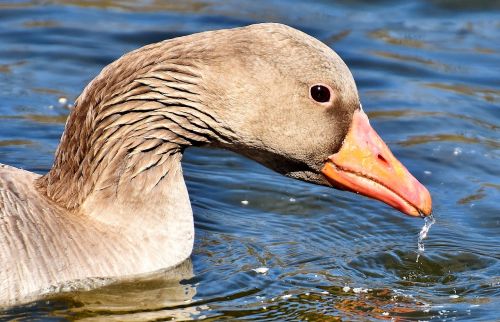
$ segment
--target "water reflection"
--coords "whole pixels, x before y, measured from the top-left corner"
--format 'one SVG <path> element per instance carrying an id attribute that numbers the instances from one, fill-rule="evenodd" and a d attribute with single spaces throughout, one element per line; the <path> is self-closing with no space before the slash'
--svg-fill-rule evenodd
<path id="1" fill-rule="evenodd" d="M 428 47 L 425 43 L 419 40 L 408 37 L 410 35 L 404 36 L 399 36 L 394 34 L 394 31 L 383 29 L 379 29 L 369 33 L 369 36 L 383 41 L 389 44 L 394 45 L 398 45 L 416 48 Z"/>
<path id="2" fill-rule="evenodd" d="M 439 117 L 445 119 L 456 119 L 466 121 L 471 123 L 485 128 L 491 130 L 500 130 L 500 125 L 493 123 L 488 122 L 484 120 L 466 115 L 440 111 L 421 111 L 409 109 L 405 110 L 400 110 L 396 109 L 394 110 L 372 110 L 367 112 L 368 116 L 372 119 L 390 119 L 407 118 L 416 119 L 428 117 Z M 378 94 L 383 96 L 383 93 Z"/>
<path id="3" fill-rule="evenodd" d="M 0 73 L 7 73 L 5 74 L 11 73 L 13 69 L 19 66 L 22 66 L 26 64 L 26 61 L 19 61 L 9 64 L 0 64 Z"/>
<path id="4" fill-rule="evenodd" d="M 191 279 L 193 275 L 192 261 L 188 260 L 173 269 L 139 278 L 134 278 L 88 291 L 79 291 L 67 292 L 48 297 L 34 304 L 43 307 L 60 306 L 64 308 L 52 312 L 53 316 L 89 321 L 105 319 L 119 321 L 140 321 L 162 319 L 171 319 L 180 320 L 198 318 L 201 310 L 207 310 L 206 306 L 193 305 L 192 301 L 196 293 L 196 286 L 182 281 Z"/>
<path id="5" fill-rule="evenodd" d="M 463 95 L 476 96 L 481 98 L 489 102 L 494 102 L 498 101 L 500 94 L 500 90 L 488 88 L 473 87 L 473 86 L 461 84 L 453 84 L 431 83 L 427 83 L 426 86 L 439 89 L 461 94 Z"/>
<path id="6" fill-rule="evenodd" d="M 495 140 L 491 139 L 481 138 L 468 137 L 464 135 L 456 134 L 438 134 L 434 135 L 425 135 L 413 136 L 408 138 L 403 141 L 399 142 L 400 145 L 405 146 L 411 146 L 421 144 L 426 144 L 432 142 L 457 142 L 469 144 L 481 144 L 496 149 L 500 148 L 500 141 Z"/>
<path id="7" fill-rule="evenodd" d="M 51 0 L 46 3 L 57 5 L 68 5 L 77 6 L 85 8 L 116 9 L 137 12 L 151 12 L 162 11 L 185 12 L 195 12 L 203 10 L 209 5 L 210 1 L 198 1 L 194 0 L 180 1 L 167 1 L 155 0 L 151 1 L 111 0 L 99 0 L 95 1 L 83 0 Z M 20 8 L 39 5 L 37 1 L 28 1 L 20 3 L 10 3 L 0 4 L 0 9 L 15 8 Z M 28 26 L 32 26 L 30 23 Z"/>
<path id="8" fill-rule="evenodd" d="M 333 34 L 332 35 L 327 37 L 321 40 L 326 44 L 330 46 L 337 42 L 341 41 L 343 39 L 351 34 L 352 30 L 348 29 Z"/>
<path id="9" fill-rule="evenodd" d="M 426 65 L 430 68 L 435 68 L 441 71 L 445 72 L 449 72 L 458 70 L 458 67 L 453 67 L 447 64 L 416 56 L 405 55 L 391 52 L 376 51 L 372 54 L 382 57 L 412 63 L 416 63 Z"/>
<path id="10" fill-rule="evenodd" d="M 32 145 L 34 142 L 27 140 L 0 140 L 0 147 L 12 146 L 21 145 Z"/>
<path id="11" fill-rule="evenodd" d="M 457 203 L 463 205 L 467 204 L 471 204 L 480 200 L 486 197 L 487 195 L 487 191 L 491 189 L 491 190 L 495 190 L 500 193 L 500 186 L 499 184 L 489 183 L 482 183 L 478 189 L 473 193 L 466 196 L 458 200 Z"/>

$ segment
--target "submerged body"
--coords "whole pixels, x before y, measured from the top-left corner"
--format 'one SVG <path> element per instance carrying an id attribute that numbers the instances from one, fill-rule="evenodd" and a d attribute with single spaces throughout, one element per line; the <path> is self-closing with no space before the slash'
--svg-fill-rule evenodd
<path id="1" fill-rule="evenodd" d="M 99 278 L 94 285 L 101 285 L 104 278 L 112 281 L 117 277 L 125 277 L 152 272 L 178 265 L 191 255 L 194 237 L 194 226 L 187 192 L 181 180 L 176 193 L 171 189 L 170 198 L 158 199 L 154 197 L 149 200 L 150 211 L 141 210 L 136 219 L 129 222 L 126 226 L 112 225 L 90 218 L 80 209 L 69 210 L 50 200 L 33 188 L 41 177 L 36 174 L 4 165 L 0 165 L 0 280 L 0 304 L 11 304 L 21 301 L 33 299 L 42 294 L 47 294 L 64 288 L 66 283 L 71 282 L 76 286 L 80 283 L 86 287 L 92 287 L 93 281 L 84 281 L 88 278 Z M 147 221 L 141 216 L 155 217 L 156 228 L 147 226 Z"/>
<path id="2" fill-rule="evenodd" d="M 175 266 L 190 256 L 193 247 L 194 233 L 193 216 L 180 162 L 185 149 L 190 146 L 211 146 L 229 149 L 251 158 L 286 176 L 313 183 L 355 191 L 380 200 L 410 215 L 429 214 L 431 209 L 430 195 L 392 155 L 387 147 L 371 128 L 361 108 L 355 84 L 347 66 L 330 48 L 313 38 L 292 28 L 277 24 L 262 24 L 243 28 L 208 32 L 174 39 L 147 46 L 127 54 L 105 68 L 86 88 L 77 100 L 67 122 L 52 169 L 44 177 L 8 166 L 0 166 L 0 305 L 17 303 L 57 289 L 68 282 L 98 278 L 118 279 L 148 273 Z"/>

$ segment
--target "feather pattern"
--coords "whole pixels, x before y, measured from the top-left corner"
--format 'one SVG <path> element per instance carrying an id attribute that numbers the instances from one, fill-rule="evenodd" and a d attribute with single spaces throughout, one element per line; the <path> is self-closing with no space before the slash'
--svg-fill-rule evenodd
<path id="1" fill-rule="evenodd" d="M 191 255 L 194 237 L 193 215 L 181 167 L 182 154 L 187 147 L 208 145 L 233 150 L 260 162 L 281 173 L 310 182 L 329 185 L 319 171 L 326 157 L 338 150 L 349 126 L 353 111 L 359 108 L 359 100 L 353 79 L 347 67 L 333 51 L 313 38 L 295 29 L 277 24 L 262 24 L 241 28 L 206 32 L 152 44 L 126 54 L 106 67 L 84 88 L 68 118 L 51 170 L 43 176 L 0 164 L 0 305 L 30 300 L 77 281 L 86 286 L 97 280 L 112 280 L 149 273 L 177 265 Z M 324 79 L 336 90 L 335 107 L 319 107 L 308 98 L 310 83 Z"/>

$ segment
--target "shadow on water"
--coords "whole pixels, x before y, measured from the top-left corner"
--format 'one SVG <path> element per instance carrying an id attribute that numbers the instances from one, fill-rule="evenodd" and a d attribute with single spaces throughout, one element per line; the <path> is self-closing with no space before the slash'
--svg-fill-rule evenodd
<path id="1" fill-rule="evenodd" d="M 71 104 L 83 88 L 104 66 L 126 52 L 146 44 L 199 31 L 233 27 L 264 21 L 282 22 L 306 31 L 335 49 L 351 68 L 365 109 L 373 125 L 401 161 L 432 191 L 436 221 L 425 243 L 425 252 L 417 264 L 417 236 L 423 221 L 403 217 L 386 206 L 365 198 L 284 178 L 247 159 L 223 150 L 188 149 L 183 165 L 195 217 L 196 238 L 193 256 L 180 270 L 109 285 L 90 291 L 73 291 L 0 311 L 0 319 L 95 320 L 244 320 L 395 321 L 444 320 L 489 321 L 499 319 L 500 243 L 500 175 L 498 164 L 500 157 L 499 55 L 500 7 L 496 1 L 457 1 L 439 0 L 417 1 L 274 1 L 46 1 L 3 1 L 0 8 L 0 162 L 44 174 L 49 169 Z"/>

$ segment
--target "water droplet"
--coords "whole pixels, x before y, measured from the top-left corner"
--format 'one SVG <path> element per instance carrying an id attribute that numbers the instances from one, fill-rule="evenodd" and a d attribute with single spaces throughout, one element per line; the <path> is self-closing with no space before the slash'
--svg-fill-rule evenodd
<path id="1" fill-rule="evenodd" d="M 259 274 L 264 274 L 268 272 L 269 268 L 265 267 L 258 267 L 260 268 L 256 268 L 252 270 Z"/>
<path id="2" fill-rule="evenodd" d="M 58 99 L 58 103 L 61 105 L 66 105 L 68 101 L 69 100 L 65 97 L 61 97 Z"/>
<path id="3" fill-rule="evenodd" d="M 424 218 L 424 225 L 419 233 L 418 240 L 418 246 L 417 257 L 416 262 L 418 262 L 419 258 L 424 252 L 425 248 L 424 245 L 423 240 L 426 239 L 431 226 L 435 223 L 435 220 L 432 214 Z"/>

